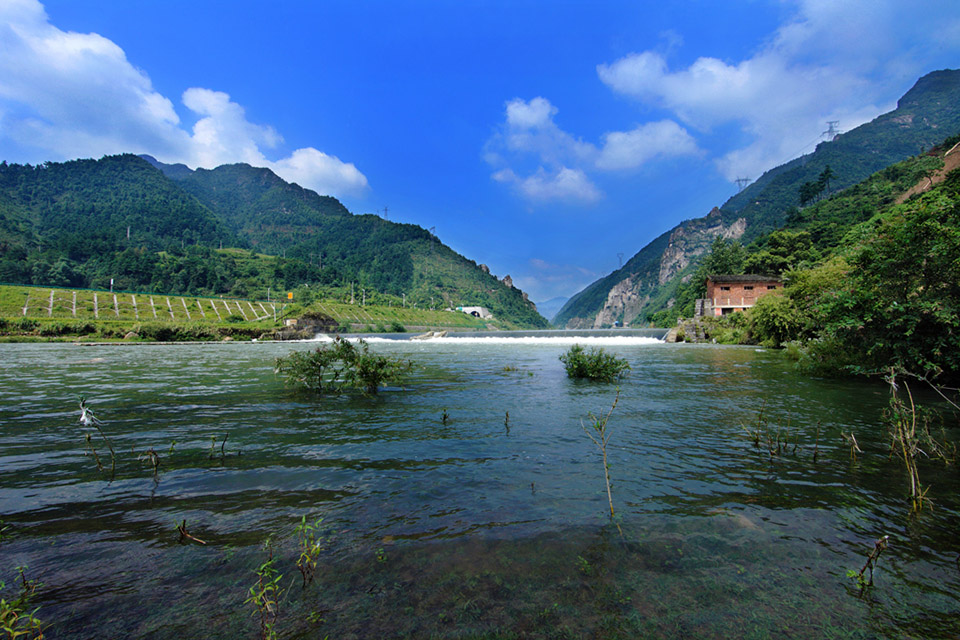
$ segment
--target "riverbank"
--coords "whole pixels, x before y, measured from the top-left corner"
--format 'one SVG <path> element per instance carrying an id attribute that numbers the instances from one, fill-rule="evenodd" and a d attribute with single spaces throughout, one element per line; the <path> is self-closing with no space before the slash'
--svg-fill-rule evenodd
<path id="1" fill-rule="evenodd" d="M 524 328 L 506 320 L 497 318 L 483 319 L 455 310 L 376 305 L 326 299 L 312 302 L 306 306 L 285 301 L 86 290 L 52 287 L 0 285 L 0 341 L 18 342 L 88 339 L 100 341 L 141 340 L 164 342 L 216 341 L 228 338 L 249 340 L 285 328 L 288 320 L 311 314 L 327 318 L 331 329 L 344 333 L 369 333 L 447 331 L 484 331 Z"/>

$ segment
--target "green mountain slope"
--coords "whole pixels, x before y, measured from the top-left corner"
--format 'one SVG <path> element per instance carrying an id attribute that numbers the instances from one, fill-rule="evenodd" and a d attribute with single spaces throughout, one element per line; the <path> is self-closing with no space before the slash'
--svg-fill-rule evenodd
<path id="1" fill-rule="evenodd" d="M 912 385 L 914 378 L 954 386 L 960 379 L 960 151 L 960 136 L 954 136 L 932 151 L 888 167 L 859 184 L 790 216 L 784 227 L 759 238 L 742 252 L 742 267 L 749 271 L 752 264 L 766 264 L 770 273 L 785 272 L 788 280 L 783 295 L 766 296 L 746 314 L 733 314 L 708 322 L 708 332 L 718 339 L 778 346 L 791 340 L 802 367 L 826 373 L 902 376 Z"/>
<path id="2" fill-rule="evenodd" d="M 275 291 L 305 285 L 362 290 L 406 297 L 408 303 L 439 308 L 458 304 L 486 306 L 509 326 L 540 327 L 547 324 L 521 291 L 501 282 L 418 226 L 388 222 L 372 215 L 354 216 L 336 200 L 285 182 L 268 170 L 238 164 L 195 172 L 182 165 L 163 165 L 150 158 L 123 155 L 36 166 L 0 163 L 0 282 L 59 286 L 107 288 L 113 280 L 115 288 L 192 295 L 232 294 L 240 296 L 265 295 L 269 286 Z M 255 252 L 277 256 L 269 261 L 257 259 Z"/>
<path id="3" fill-rule="evenodd" d="M 543 327 L 548 325 L 523 293 L 510 284 L 499 281 L 472 261 L 452 251 L 426 230 L 416 225 L 391 222 L 374 215 L 353 215 L 337 200 L 286 182 L 268 170 L 237 164 L 184 174 L 180 170 L 176 175 L 177 183 L 210 208 L 223 223 L 257 251 L 283 255 L 321 268 L 321 276 L 325 281 L 355 282 L 362 286 L 397 296 L 405 295 L 408 301 L 423 306 L 486 306 L 495 314 L 526 326 Z"/>
<path id="4" fill-rule="evenodd" d="M 898 102 L 897 109 L 819 146 L 814 152 L 770 170 L 707 217 L 684 222 L 646 246 L 619 270 L 592 284 L 572 298 L 553 321 L 560 326 L 578 327 L 605 326 L 615 318 L 630 323 L 646 322 L 653 314 L 676 304 L 675 292 L 683 278 L 691 275 L 698 261 L 718 236 L 747 243 L 781 226 L 800 203 L 800 191 L 805 183 L 815 183 L 828 166 L 833 174 L 829 190 L 834 191 L 856 184 L 874 172 L 932 147 L 945 138 L 960 131 L 960 70 L 942 70 L 925 75 Z"/>

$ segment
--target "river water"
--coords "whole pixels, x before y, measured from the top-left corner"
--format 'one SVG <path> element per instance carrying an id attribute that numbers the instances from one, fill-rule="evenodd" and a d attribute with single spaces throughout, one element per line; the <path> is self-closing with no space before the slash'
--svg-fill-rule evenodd
<path id="1" fill-rule="evenodd" d="M 257 610 L 247 600 L 258 567 L 271 556 L 282 579 L 276 628 L 282 638 L 769 637 L 813 638 L 956 637 L 960 630 L 960 473 L 934 459 L 920 461 L 920 477 L 933 501 L 920 514 L 910 511 L 902 463 L 891 456 L 881 415 L 889 395 L 882 383 L 804 378 L 779 353 L 754 348 L 664 344 L 650 337 L 463 337 L 425 341 L 371 339 L 372 350 L 411 359 L 416 365 L 403 388 L 319 398 L 286 387 L 272 370 L 275 357 L 318 346 L 310 343 L 102 346 L 51 344 L 0 345 L 0 527 L 0 572 L 10 598 L 18 565 L 41 584 L 34 601 L 49 638 L 256 638 L 260 630 Z M 580 427 L 590 416 L 610 413 L 617 385 L 568 380 L 558 357 L 575 342 L 600 345 L 631 363 L 609 421 L 609 460 L 616 520 L 611 524 L 600 453 Z M 323 544 L 314 582 L 303 588 L 294 529 L 304 517 L 319 524 Z M 78 419 L 81 394 L 96 412 L 116 453 L 116 470 L 110 475 L 110 451 L 94 430 L 90 442 L 105 468 L 99 471 Z M 886 534 L 890 544 L 877 563 L 873 586 L 861 589 L 847 571 L 860 571 L 877 539 Z M 176 524 L 185 520 L 188 532 L 208 544 L 178 543 Z M 862 451 L 854 461 L 840 433 L 855 433 Z M 947 417 L 945 437 L 957 443 L 956 416 Z M 156 476 L 147 454 L 159 456 Z M 759 447 L 749 432 L 763 431 Z"/>

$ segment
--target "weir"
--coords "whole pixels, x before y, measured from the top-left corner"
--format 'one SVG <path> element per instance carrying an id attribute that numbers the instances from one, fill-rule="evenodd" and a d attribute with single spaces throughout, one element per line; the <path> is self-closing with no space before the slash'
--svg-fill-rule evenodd
<path id="1" fill-rule="evenodd" d="M 415 339 L 421 343 L 439 342 L 452 343 L 501 344 L 505 343 L 554 345 L 579 343 L 588 346 L 651 344 L 663 341 L 669 330 L 664 328 L 593 330 L 529 330 L 507 331 L 444 331 L 442 336 L 428 336 L 411 333 L 350 334 L 343 334 L 348 339 L 362 339 L 368 342 L 385 341 L 407 341 Z M 318 341 L 333 340 L 329 334 L 317 333 L 314 339 Z"/>

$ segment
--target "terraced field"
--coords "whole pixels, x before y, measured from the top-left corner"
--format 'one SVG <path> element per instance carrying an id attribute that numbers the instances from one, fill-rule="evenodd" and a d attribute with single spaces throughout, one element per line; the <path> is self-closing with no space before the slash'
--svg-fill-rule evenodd
<path id="1" fill-rule="evenodd" d="M 151 293 L 123 292 L 1 285 L 0 290 L 0 318 L 67 319 L 117 323 L 161 322 L 210 324 L 239 323 L 273 326 L 289 311 L 288 306 L 275 300 L 266 301 L 229 298 L 186 297 Z M 398 325 L 411 328 L 442 328 L 468 330 L 481 330 L 489 327 L 486 321 L 459 312 L 439 311 L 398 307 L 364 306 L 333 301 L 312 303 L 310 309 L 320 311 L 334 318 L 343 327 L 355 331 L 378 331 L 395 330 Z"/>

